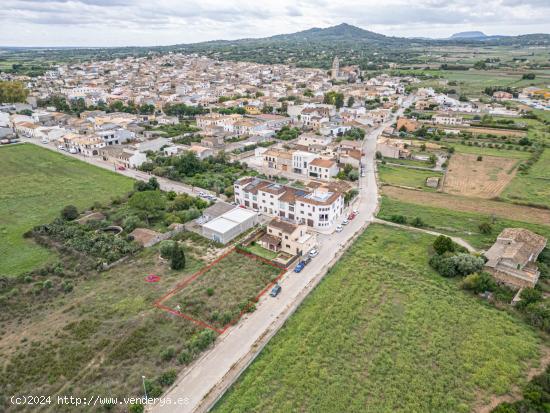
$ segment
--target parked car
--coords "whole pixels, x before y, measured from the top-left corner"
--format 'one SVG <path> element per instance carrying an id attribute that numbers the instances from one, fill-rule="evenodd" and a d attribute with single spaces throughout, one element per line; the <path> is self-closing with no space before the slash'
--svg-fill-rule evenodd
<path id="1" fill-rule="evenodd" d="M 310 256 L 306 256 L 302 261 L 304 264 L 305 265 L 309 264 L 311 262 L 311 258 Z"/>
<path id="2" fill-rule="evenodd" d="M 353 212 L 351 213 L 350 213 L 347 219 L 349 220 L 347 221 L 350 221 L 354 219 L 355 218 L 355 214 Z"/>
<path id="3" fill-rule="evenodd" d="M 295 273 L 300 273 L 302 271 L 305 266 L 304 262 L 302 261 L 300 261 L 296 266 L 294 270 Z"/>
<path id="4" fill-rule="evenodd" d="M 336 228 L 336 232 L 341 232 L 343 230 L 343 226 L 342 225 L 338 225 Z"/>
<path id="5" fill-rule="evenodd" d="M 126 169 L 124 166 L 120 165 L 117 167 L 117 171 L 118 170 L 122 171 Z"/>
<path id="6" fill-rule="evenodd" d="M 280 293 L 282 289 L 280 285 L 279 284 L 275 284 L 275 285 L 272 289 L 270 293 L 270 295 L 271 297 L 275 297 Z"/>
<path id="7" fill-rule="evenodd" d="M 316 257 L 319 253 L 319 251 L 315 248 L 313 248 L 309 253 L 309 257 L 314 258 L 312 257 Z"/>
<path id="8" fill-rule="evenodd" d="M 355 209 L 354 208 L 353 213 L 356 217 L 359 213 L 359 210 Z"/>
<path id="9" fill-rule="evenodd" d="M 348 219 L 344 219 L 342 222 L 342 225 L 346 225 L 350 223 L 349 222 Z"/>
<path id="10" fill-rule="evenodd" d="M 47 138 L 42 138 L 41 142 L 43 143 L 41 144 L 47 144 L 49 143 L 49 139 Z"/>

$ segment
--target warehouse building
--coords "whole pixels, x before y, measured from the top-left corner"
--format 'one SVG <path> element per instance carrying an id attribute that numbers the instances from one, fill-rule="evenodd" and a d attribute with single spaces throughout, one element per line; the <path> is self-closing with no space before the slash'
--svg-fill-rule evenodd
<path id="1" fill-rule="evenodd" d="M 242 208 L 235 208 L 202 225 L 202 233 L 204 237 L 221 243 L 226 244 L 240 234 L 253 227 L 258 223 L 258 216 L 256 212 Z"/>

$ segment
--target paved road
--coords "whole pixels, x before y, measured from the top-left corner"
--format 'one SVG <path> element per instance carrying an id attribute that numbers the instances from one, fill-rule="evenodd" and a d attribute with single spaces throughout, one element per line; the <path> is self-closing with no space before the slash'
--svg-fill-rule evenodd
<path id="1" fill-rule="evenodd" d="M 374 153 L 376 148 L 376 141 L 382 130 L 394 121 L 395 118 L 372 131 L 366 137 L 364 143 L 364 154 L 365 176 L 360 178 L 358 197 L 351 208 L 359 210 L 359 215 L 346 226 L 342 232 L 330 234 L 319 234 L 319 254 L 301 273 L 287 272 L 281 280 L 282 293 L 276 298 L 265 296 L 261 298 L 254 312 L 245 316 L 238 324 L 219 337 L 214 347 L 185 369 L 180 375 L 176 383 L 163 396 L 172 400 L 182 399 L 186 401 L 185 405 L 151 406 L 148 410 L 158 413 L 181 413 L 206 411 L 216 401 L 251 362 L 303 300 L 354 240 L 368 225 L 372 221 L 378 205 L 378 189 L 376 181 Z M 402 113 L 401 109 L 396 115 Z"/>

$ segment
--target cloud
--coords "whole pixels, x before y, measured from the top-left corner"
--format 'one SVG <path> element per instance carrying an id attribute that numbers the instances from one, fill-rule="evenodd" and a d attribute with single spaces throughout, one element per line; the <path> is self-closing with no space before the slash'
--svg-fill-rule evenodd
<path id="1" fill-rule="evenodd" d="M 455 31 L 470 30 L 482 30 L 492 34 L 515 34 L 529 32 L 549 32 L 547 23 L 550 19 L 550 0 L 484 0 L 482 7 L 478 0 L 418 0 L 414 2 L 407 0 L 342 0 L 338 2 L 326 0 L 265 0 L 260 3 L 246 2 L 239 0 L 3 0 L 0 12 L 0 45 L 65 45 L 86 46 L 151 45 L 185 43 L 216 39 L 232 39 L 246 37 L 260 37 L 318 27 L 324 27 L 345 22 L 385 34 L 405 36 L 447 36 Z"/>

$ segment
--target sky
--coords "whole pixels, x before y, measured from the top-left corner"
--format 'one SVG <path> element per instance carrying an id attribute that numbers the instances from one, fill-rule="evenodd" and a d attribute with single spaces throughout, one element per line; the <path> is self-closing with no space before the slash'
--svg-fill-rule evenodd
<path id="1" fill-rule="evenodd" d="M 308 29 L 314 27 L 327 27 L 345 22 L 369 30 L 391 36 L 418 37 L 447 37 L 456 32 L 478 30 L 490 34 L 512 35 L 550 32 L 550 0 L 318 0 L 222 0 L 0 0 L 0 46 L 138 46 L 167 45 L 223 39 L 228 40 L 249 37 L 262 37 Z"/>

